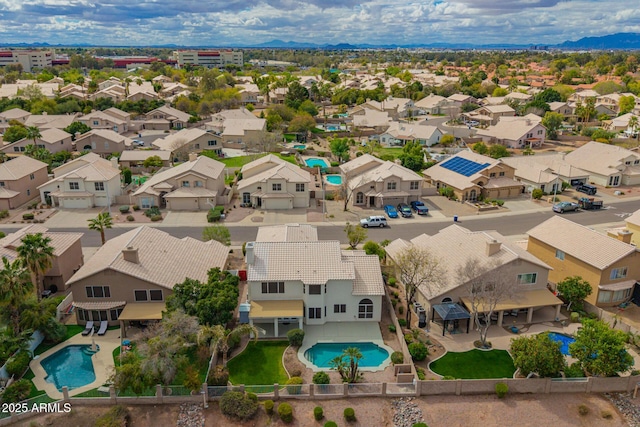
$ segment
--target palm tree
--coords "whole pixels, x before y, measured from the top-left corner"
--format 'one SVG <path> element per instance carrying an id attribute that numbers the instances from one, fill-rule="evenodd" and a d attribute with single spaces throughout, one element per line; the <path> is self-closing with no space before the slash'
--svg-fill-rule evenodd
<path id="1" fill-rule="evenodd" d="M 29 126 L 26 128 L 27 134 L 26 138 L 34 140 L 33 141 L 35 146 L 37 147 L 37 138 L 41 138 L 41 134 L 39 128 L 35 126 Z"/>
<path id="2" fill-rule="evenodd" d="M 3 317 L 7 318 L 12 326 L 14 336 L 20 333 L 20 306 L 32 290 L 32 285 L 29 273 L 24 267 L 19 259 L 9 262 L 8 258 L 2 257 L 3 267 L 0 271 L 0 306 L 3 310 Z"/>
<path id="3" fill-rule="evenodd" d="M 40 274 L 43 273 L 52 266 L 52 261 L 54 254 L 54 249 L 50 244 L 52 238 L 44 237 L 42 233 L 26 234 L 21 240 L 22 244 L 16 248 L 22 266 L 26 268 L 30 271 L 32 278 L 32 282 L 39 298 L 41 297 L 41 291 Z"/>
<path id="4" fill-rule="evenodd" d="M 227 358 L 229 350 L 229 339 L 233 337 L 240 337 L 246 335 L 253 334 L 255 340 L 257 340 L 258 334 L 258 330 L 255 326 L 248 324 L 242 324 L 231 330 L 226 330 L 222 325 L 208 326 L 203 326 L 198 333 L 198 344 L 209 342 L 210 349 L 212 354 L 222 353 L 223 357 L 223 366 L 226 367 L 227 363 Z"/>
<path id="5" fill-rule="evenodd" d="M 103 212 L 98 214 L 96 218 L 88 220 L 89 224 L 88 228 L 91 230 L 99 231 L 101 236 L 102 245 L 104 245 L 106 241 L 105 236 L 105 229 L 110 229 L 113 225 L 113 220 L 108 212 Z"/>
<path id="6" fill-rule="evenodd" d="M 343 357 L 348 358 L 348 363 L 349 367 L 348 374 L 348 382 L 351 383 L 357 382 L 360 376 L 359 371 L 359 362 L 363 356 L 359 348 L 355 347 L 349 347 L 343 351 Z"/>
<path id="7" fill-rule="evenodd" d="M 629 118 L 628 126 L 631 130 L 633 134 L 638 140 L 638 117 L 636 116 L 631 116 L 630 120 Z"/>

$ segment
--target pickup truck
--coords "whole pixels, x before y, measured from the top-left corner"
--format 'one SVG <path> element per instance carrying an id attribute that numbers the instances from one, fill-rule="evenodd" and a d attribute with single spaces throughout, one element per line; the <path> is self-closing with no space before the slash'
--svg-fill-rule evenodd
<path id="1" fill-rule="evenodd" d="M 560 202 L 558 203 L 553 205 L 552 210 L 555 212 L 561 213 L 578 210 L 581 206 L 577 203 L 571 202 Z"/>
<path id="2" fill-rule="evenodd" d="M 603 201 L 601 200 L 595 200 L 592 198 L 588 198 L 584 197 L 578 199 L 578 202 L 581 208 L 587 210 L 594 210 L 601 209 L 603 206 Z"/>

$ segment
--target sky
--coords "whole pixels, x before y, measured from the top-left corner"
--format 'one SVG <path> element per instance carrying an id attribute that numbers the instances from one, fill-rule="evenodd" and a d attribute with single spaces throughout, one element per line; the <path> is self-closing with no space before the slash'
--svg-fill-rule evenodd
<path id="1" fill-rule="evenodd" d="M 335 44 L 341 43 L 362 44 L 466 43 L 477 44 L 554 44 L 589 36 L 598 36 L 621 32 L 640 32 L 640 8 L 637 0 L 314 0 L 307 1 L 287 0 L 0 0 L 0 43 L 30 43 L 112 45 L 136 46 L 170 44 L 185 46 L 250 46 L 274 40 Z"/>

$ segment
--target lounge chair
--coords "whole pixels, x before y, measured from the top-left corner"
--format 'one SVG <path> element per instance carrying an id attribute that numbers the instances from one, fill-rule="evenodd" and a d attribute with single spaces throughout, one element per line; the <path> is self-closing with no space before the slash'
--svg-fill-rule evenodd
<path id="1" fill-rule="evenodd" d="M 92 331 L 94 326 L 94 322 L 92 321 L 88 321 L 86 324 L 85 328 L 82 333 L 83 336 L 85 336 L 89 335 Z"/>
<path id="2" fill-rule="evenodd" d="M 106 334 L 108 326 L 108 321 L 104 320 L 106 321 L 101 321 L 100 326 L 98 332 L 97 331 L 98 336 L 102 336 Z"/>

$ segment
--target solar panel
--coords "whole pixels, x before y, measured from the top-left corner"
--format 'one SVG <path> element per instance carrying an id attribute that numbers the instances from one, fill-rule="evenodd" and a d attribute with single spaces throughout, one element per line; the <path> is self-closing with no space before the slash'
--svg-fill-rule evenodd
<path id="1" fill-rule="evenodd" d="M 464 176 L 468 177 L 476 173 L 490 165 L 490 163 L 486 163 L 482 164 L 463 158 L 459 157 L 455 157 L 448 160 L 441 164 L 441 166 L 447 169 L 460 174 Z"/>

